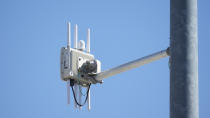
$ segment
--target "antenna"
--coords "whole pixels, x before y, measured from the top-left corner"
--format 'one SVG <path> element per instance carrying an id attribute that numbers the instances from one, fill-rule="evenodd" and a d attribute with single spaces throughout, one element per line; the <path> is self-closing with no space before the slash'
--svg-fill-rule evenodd
<path id="1" fill-rule="evenodd" d="M 74 48 L 77 49 L 77 47 L 78 43 L 77 45 L 78 39 L 78 25 L 76 23 L 74 31 Z"/>
<path id="2" fill-rule="evenodd" d="M 67 36 L 68 34 L 67 43 L 67 49 L 68 47 L 70 50 L 71 45 L 71 25 L 69 21 L 68 24 L 68 31 Z"/>
<path id="3" fill-rule="evenodd" d="M 77 95 L 78 91 L 78 85 L 77 84 L 73 85 L 75 86 L 75 95 L 76 99 L 75 97 L 76 100 L 78 98 L 78 93 Z M 78 106 L 75 100 L 75 104 L 74 105 L 76 109 Z"/>
<path id="4" fill-rule="evenodd" d="M 87 53 L 90 53 L 90 28 L 88 28 L 87 33 Z"/>
<path id="5" fill-rule="evenodd" d="M 67 104 L 70 104 L 70 80 L 68 80 L 67 83 Z"/>
<path id="6" fill-rule="evenodd" d="M 82 100 L 82 92 L 81 94 L 82 89 L 81 85 L 77 85 L 79 86 L 79 92 L 78 90 L 79 96 L 79 104 L 81 104 Z M 83 106 L 79 106 L 80 111 L 82 107 Z"/>
<path id="7" fill-rule="evenodd" d="M 67 31 L 68 31 L 67 34 L 68 35 L 67 38 L 67 48 L 70 49 L 71 43 L 71 26 L 70 22 L 68 22 Z M 67 104 L 70 104 L 70 80 L 67 80 Z"/>
<path id="8" fill-rule="evenodd" d="M 90 104 L 90 90 L 89 88 L 88 95 L 87 104 L 87 108 L 90 112 L 91 107 Z"/>

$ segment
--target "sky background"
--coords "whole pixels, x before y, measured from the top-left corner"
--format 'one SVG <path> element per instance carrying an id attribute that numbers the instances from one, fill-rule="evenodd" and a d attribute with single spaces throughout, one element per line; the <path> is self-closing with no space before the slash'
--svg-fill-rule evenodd
<path id="1" fill-rule="evenodd" d="M 69 20 L 73 24 L 78 24 L 79 28 L 79 40 L 86 40 L 86 32 L 87 28 L 91 27 L 91 53 L 102 62 L 102 71 L 124 63 L 167 48 L 169 45 L 169 0 L 0 0 L 0 62 L 0 117 L 3 118 L 96 118 L 112 118 L 116 117 L 125 118 L 169 118 L 169 76 L 168 57 L 143 66 L 106 79 L 102 85 L 99 84 L 91 86 L 91 111 L 87 111 L 86 106 L 81 111 L 73 107 L 74 104 L 66 105 L 66 83 L 60 80 L 60 47 L 66 46 L 67 36 L 67 23 Z M 199 57 L 199 98 L 200 118 L 208 118 L 210 115 L 209 108 L 210 110 L 210 77 L 209 64 L 210 57 L 209 53 L 210 48 L 209 44 L 210 24 L 209 6 L 210 2 L 207 0 L 198 0 Z M 71 103 L 74 103 L 72 98 Z"/>

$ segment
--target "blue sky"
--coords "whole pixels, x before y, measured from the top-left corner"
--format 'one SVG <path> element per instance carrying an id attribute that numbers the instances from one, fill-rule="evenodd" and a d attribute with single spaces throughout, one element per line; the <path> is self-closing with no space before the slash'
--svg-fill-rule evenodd
<path id="1" fill-rule="evenodd" d="M 66 104 L 66 83 L 60 80 L 59 59 L 61 46 L 66 46 L 67 32 L 67 23 L 69 20 L 73 24 L 79 24 L 79 39 L 85 40 L 86 34 L 86 29 L 91 27 L 91 53 L 102 62 L 102 71 L 110 68 L 166 48 L 169 46 L 169 0 L 100 0 L 9 0 L 0 0 L 0 51 L 1 55 L 0 68 L 1 77 L 0 88 L 0 117 L 5 118 L 49 118 L 85 118 L 97 118 L 118 117 L 125 118 L 130 117 L 134 118 L 138 117 L 149 118 L 169 118 L 169 78 L 168 57 L 107 79 L 101 84 L 91 86 L 91 101 L 92 108 L 90 112 L 85 108 L 80 111 L 74 108 L 73 104 L 69 105 Z M 210 88 L 209 83 L 210 82 L 209 65 L 210 55 L 208 54 L 209 48 L 209 35 L 210 17 L 208 13 L 210 1 L 205 0 L 198 0 L 199 44 L 199 87 L 200 117 L 204 118 L 209 116 L 210 96 L 209 92 Z"/>

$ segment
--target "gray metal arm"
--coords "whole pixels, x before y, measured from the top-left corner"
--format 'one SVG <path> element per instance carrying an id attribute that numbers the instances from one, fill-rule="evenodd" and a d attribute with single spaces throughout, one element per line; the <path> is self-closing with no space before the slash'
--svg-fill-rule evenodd
<path id="1" fill-rule="evenodd" d="M 142 58 L 137 59 L 133 61 L 126 63 L 111 69 L 105 71 L 100 73 L 96 76 L 96 80 L 102 80 L 111 76 L 118 74 L 122 72 L 124 72 L 131 69 L 136 68 L 145 64 L 152 62 L 156 60 L 158 60 L 165 57 L 169 56 L 169 47 L 168 49 L 160 51 L 161 52 L 157 52 L 150 55 L 146 56 Z"/>

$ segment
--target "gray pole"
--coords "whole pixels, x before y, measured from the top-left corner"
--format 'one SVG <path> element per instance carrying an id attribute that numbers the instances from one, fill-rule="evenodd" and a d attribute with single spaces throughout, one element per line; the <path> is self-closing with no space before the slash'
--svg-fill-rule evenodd
<path id="1" fill-rule="evenodd" d="M 198 51 L 197 28 L 197 0 L 170 0 L 170 118 L 199 118 L 198 88 Z"/>

